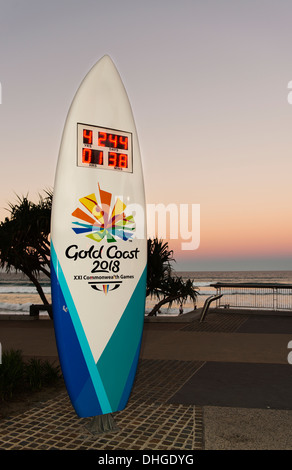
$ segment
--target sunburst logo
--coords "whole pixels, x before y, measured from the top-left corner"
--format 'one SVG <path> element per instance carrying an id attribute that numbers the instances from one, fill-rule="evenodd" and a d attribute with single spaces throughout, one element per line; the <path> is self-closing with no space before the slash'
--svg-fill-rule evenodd
<path id="1" fill-rule="evenodd" d="M 80 220 L 73 223 L 73 227 L 72 228 L 76 234 L 86 234 L 87 237 L 99 242 L 105 238 L 108 242 L 114 242 L 118 239 L 127 241 L 127 240 L 131 239 L 136 228 L 134 218 L 132 215 L 126 216 L 125 213 L 126 205 L 118 197 L 112 208 L 112 194 L 101 189 L 98 184 L 100 204 L 98 202 L 96 196 L 94 193 L 79 199 L 80 203 L 86 208 L 87 212 L 79 208 L 76 209 L 71 215 Z"/>

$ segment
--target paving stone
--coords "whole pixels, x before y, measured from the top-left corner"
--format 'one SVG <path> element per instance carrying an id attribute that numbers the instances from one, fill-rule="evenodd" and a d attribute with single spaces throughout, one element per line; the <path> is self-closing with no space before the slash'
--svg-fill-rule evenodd
<path id="1" fill-rule="evenodd" d="M 100 450 L 120 449 L 127 450 L 154 450 L 185 449 L 190 450 L 203 448 L 203 432 L 200 423 L 202 413 L 200 408 L 192 405 L 180 405 L 166 403 L 172 395 L 178 391 L 200 367 L 201 363 L 193 361 L 183 361 L 141 360 L 138 369 L 132 393 L 127 406 L 123 411 L 113 414 L 118 431 L 97 436 L 93 436 L 85 427 L 91 418 L 79 418 L 72 407 L 67 392 L 61 392 L 57 399 L 49 400 L 27 411 L 12 418 L 2 419 L 0 423 L 0 449 L 21 450 L 68 450 L 72 449 L 77 450 L 85 449 Z"/>
<path id="2" fill-rule="evenodd" d="M 220 333 L 233 333 L 237 331 L 250 317 L 250 315 L 241 314 L 209 313 L 203 322 L 201 322 L 197 319 L 189 323 L 185 326 L 180 329 L 182 331 L 211 332 Z"/>

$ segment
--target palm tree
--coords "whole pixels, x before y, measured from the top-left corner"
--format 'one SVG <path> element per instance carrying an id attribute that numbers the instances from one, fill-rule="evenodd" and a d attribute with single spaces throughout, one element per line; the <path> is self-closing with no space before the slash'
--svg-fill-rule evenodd
<path id="1" fill-rule="evenodd" d="M 146 296 L 151 295 L 151 296 L 155 295 L 158 296 L 161 288 L 161 284 L 163 280 L 168 279 L 172 272 L 171 262 L 174 261 L 173 256 L 173 250 L 169 250 L 168 243 L 160 239 L 155 238 L 153 239 L 148 239 L 147 244 L 147 285 Z"/>
<path id="2" fill-rule="evenodd" d="M 50 219 L 52 200 L 52 192 L 46 191 L 46 197 L 39 196 L 39 200 L 36 204 L 29 201 L 27 197 L 17 197 L 17 202 L 13 204 L 9 204 L 10 209 L 10 218 L 6 217 L 4 222 L 0 223 L 0 267 L 5 268 L 8 272 L 13 268 L 17 271 L 23 272 L 34 284 L 41 299 L 45 305 L 50 305 L 39 281 L 40 272 L 50 278 L 50 244 L 49 240 L 50 228 Z"/>
<path id="3" fill-rule="evenodd" d="M 182 303 L 186 301 L 189 298 L 195 302 L 198 293 L 193 285 L 193 281 L 189 279 L 185 281 L 180 277 L 175 275 L 171 266 L 171 262 L 175 261 L 173 257 L 173 250 L 169 250 L 168 243 L 156 238 L 148 240 L 147 282 L 146 296 L 156 297 L 158 301 L 151 311 L 147 316 L 154 316 L 161 306 L 168 303 L 170 307 L 173 302 Z"/>

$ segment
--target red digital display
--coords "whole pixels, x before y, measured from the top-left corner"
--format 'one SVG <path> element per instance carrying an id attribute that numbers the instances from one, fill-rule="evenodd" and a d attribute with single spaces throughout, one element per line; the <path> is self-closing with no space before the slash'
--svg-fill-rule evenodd
<path id="1" fill-rule="evenodd" d="M 108 157 L 108 165 L 109 167 L 122 168 L 128 168 L 128 156 L 125 154 L 113 152 L 109 152 Z"/>
<path id="2" fill-rule="evenodd" d="M 89 148 L 83 148 L 82 151 L 82 163 L 95 164 L 99 165 L 103 165 L 103 153 L 102 151 Z"/>
<path id="3" fill-rule="evenodd" d="M 133 152 L 132 133 L 128 131 L 108 128 L 90 124 L 77 123 L 77 166 L 91 168 L 98 168 L 98 170 L 108 170 L 129 173 L 133 173 Z"/>
<path id="4" fill-rule="evenodd" d="M 93 131 L 91 130 L 83 129 L 83 143 L 88 144 L 92 144 L 93 142 Z"/>
<path id="5" fill-rule="evenodd" d="M 99 135 L 98 140 L 98 146 L 102 146 L 112 148 L 124 150 L 128 150 L 128 137 L 126 136 L 119 135 L 115 134 L 111 134 L 104 132 L 99 132 L 98 135 Z"/>

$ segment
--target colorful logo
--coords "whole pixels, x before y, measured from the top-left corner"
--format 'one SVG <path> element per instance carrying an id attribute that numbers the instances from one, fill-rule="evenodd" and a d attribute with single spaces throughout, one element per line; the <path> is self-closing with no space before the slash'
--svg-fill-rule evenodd
<path id="1" fill-rule="evenodd" d="M 95 283 L 90 283 L 92 288 L 98 291 L 102 291 L 106 294 L 110 291 L 114 290 L 120 287 L 121 283 L 122 282 L 113 282 L 108 284 L 104 284 L 101 282 L 97 282 Z"/>
<path id="2" fill-rule="evenodd" d="M 79 208 L 78 208 L 71 214 L 79 220 L 78 222 L 73 222 L 73 226 L 72 228 L 76 234 L 86 234 L 87 237 L 99 242 L 105 238 L 108 242 L 116 242 L 117 238 L 126 241 L 132 238 L 135 228 L 135 223 L 133 215 L 126 216 L 124 212 L 127 206 L 118 198 L 111 209 L 112 198 L 112 194 L 101 189 L 98 184 L 100 200 L 100 205 L 97 201 L 96 196 L 94 193 L 79 199 L 82 205 L 86 208 L 87 212 Z"/>

